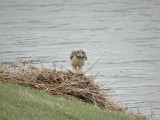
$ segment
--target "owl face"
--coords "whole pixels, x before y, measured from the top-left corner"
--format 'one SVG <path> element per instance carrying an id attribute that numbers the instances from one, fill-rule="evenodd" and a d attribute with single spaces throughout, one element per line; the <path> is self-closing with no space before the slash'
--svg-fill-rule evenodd
<path id="1" fill-rule="evenodd" d="M 85 56 L 85 52 L 81 50 L 78 50 L 76 54 L 77 57 L 80 58 L 84 58 Z"/>

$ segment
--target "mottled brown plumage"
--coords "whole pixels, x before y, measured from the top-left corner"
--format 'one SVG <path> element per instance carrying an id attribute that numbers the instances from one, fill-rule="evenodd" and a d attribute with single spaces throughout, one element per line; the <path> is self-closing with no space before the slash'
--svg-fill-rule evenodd
<path id="1" fill-rule="evenodd" d="M 75 69 L 76 73 L 80 74 L 81 72 L 82 74 L 82 68 L 85 64 L 85 62 L 87 59 L 86 53 L 82 50 L 77 50 L 79 51 L 75 50 L 73 51 L 72 51 L 70 56 L 71 62 L 71 66 L 72 64 L 73 69 Z"/>

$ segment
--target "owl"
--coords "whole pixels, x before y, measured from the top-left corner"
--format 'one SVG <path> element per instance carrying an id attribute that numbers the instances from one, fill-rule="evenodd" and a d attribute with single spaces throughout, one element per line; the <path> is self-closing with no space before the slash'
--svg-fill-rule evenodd
<path id="1" fill-rule="evenodd" d="M 71 64 L 73 68 L 77 74 L 82 74 L 82 68 L 85 64 L 86 59 L 87 61 L 87 56 L 85 52 L 82 50 L 77 50 L 79 51 L 75 50 L 73 51 L 72 51 L 70 56 Z"/>

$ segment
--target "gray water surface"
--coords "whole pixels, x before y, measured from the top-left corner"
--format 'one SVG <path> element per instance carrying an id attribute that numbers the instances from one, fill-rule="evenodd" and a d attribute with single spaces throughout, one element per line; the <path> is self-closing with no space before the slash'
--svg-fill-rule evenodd
<path id="1" fill-rule="evenodd" d="M 152 110 L 160 118 L 160 0 L 0 0 L 0 59 L 2 63 L 7 62 L 13 62 L 19 60 L 27 61 L 30 62 L 36 66 L 40 66 L 39 58 L 43 64 L 48 67 L 52 67 L 54 62 L 58 66 L 62 65 L 69 69 L 71 69 L 69 58 L 70 52 L 75 49 L 83 49 L 87 52 L 88 60 L 84 70 L 85 70 L 94 64 L 104 51 L 107 51 L 94 67 L 87 73 L 92 75 L 99 73 L 96 82 L 101 85 L 110 86 L 114 92 L 110 93 L 115 100 L 128 105 L 130 110 L 137 111 L 137 106 L 143 115 L 150 115 Z"/>

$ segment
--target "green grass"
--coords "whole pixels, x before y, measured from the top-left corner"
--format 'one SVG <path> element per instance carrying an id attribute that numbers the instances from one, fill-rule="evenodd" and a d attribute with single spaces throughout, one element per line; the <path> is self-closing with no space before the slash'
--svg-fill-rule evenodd
<path id="1" fill-rule="evenodd" d="M 86 104 L 81 104 L 83 103 L 64 99 L 65 98 L 57 98 L 59 97 L 49 95 L 40 91 L 24 87 L 14 84 L 4 83 L 0 83 L 0 120 L 139 120 L 138 118 L 130 117 L 132 116 L 127 116 L 121 113 L 116 113 L 108 111 L 108 112 L 102 110 L 94 106 Z"/>

